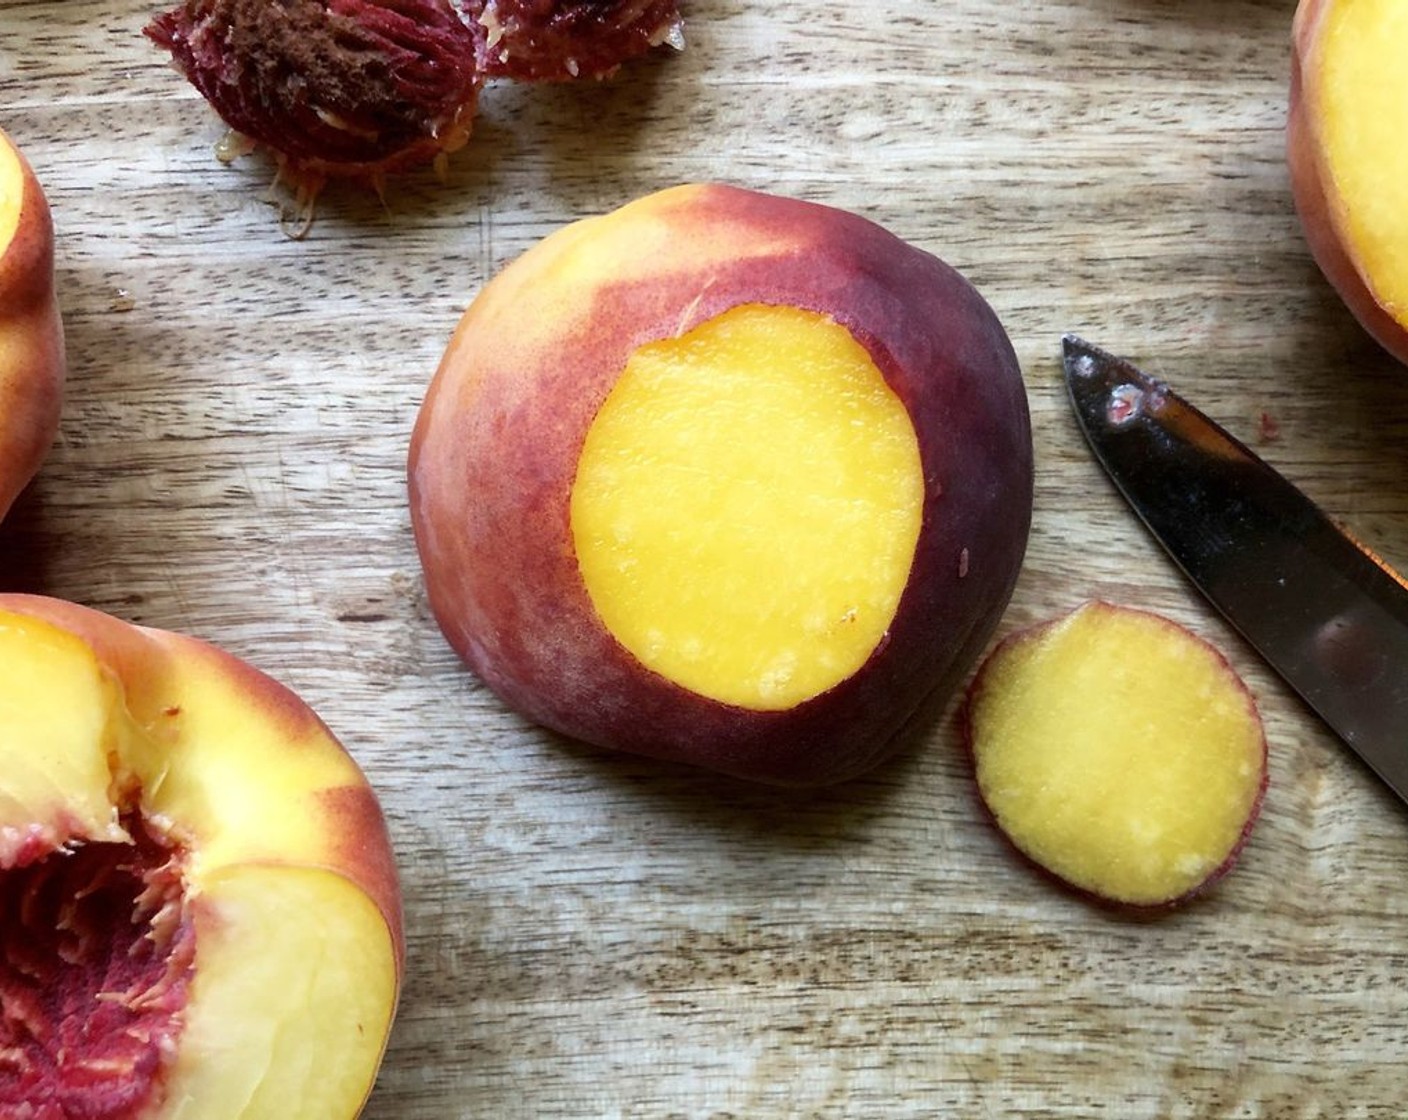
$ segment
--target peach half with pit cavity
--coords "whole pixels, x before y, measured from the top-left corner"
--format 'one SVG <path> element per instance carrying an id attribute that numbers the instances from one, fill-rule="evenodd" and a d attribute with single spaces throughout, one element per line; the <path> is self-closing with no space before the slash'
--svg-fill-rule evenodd
<path id="1" fill-rule="evenodd" d="M 373 1084 L 397 1002 L 404 953 L 398 881 L 382 813 L 362 772 L 314 713 L 290 691 L 234 657 L 190 637 L 141 627 L 55 599 L 0 594 L 0 964 L 0 1115 L 131 1120 L 304 1117 L 351 1118 L 358 1113 Z"/>

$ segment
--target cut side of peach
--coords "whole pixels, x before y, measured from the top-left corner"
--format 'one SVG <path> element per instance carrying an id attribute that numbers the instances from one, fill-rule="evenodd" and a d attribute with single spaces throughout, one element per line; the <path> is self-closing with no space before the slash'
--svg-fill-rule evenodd
<path id="1" fill-rule="evenodd" d="M 1154 614 L 1092 601 L 1063 617 L 1008 637 L 988 658 L 971 686 L 966 711 L 966 732 L 980 794 L 1000 830 L 1027 858 L 1075 888 L 1104 900 L 1135 907 L 1162 907 L 1191 897 L 1230 869 L 1257 818 L 1266 782 L 1266 747 L 1261 721 L 1250 693 L 1220 653 L 1181 626 Z"/>
<path id="2" fill-rule="evenodd" d="M 356 1115 L 370 1090 L 397 1003 L 401 954 L 399 895 L 385 829 L 374 798 L 354 762 L 299 700 L 244 664 L 190 638 L 140 628 L 68 604 L 27 596 L 0 596 L 0 938 L 0 1116 L 79 1116 L 95 1120 Z"/>
<path id="3" fill-rule="evenodd" d="M 572 487 L 571 518 L 575 549 L 588 592 L 605 625 L 645 666 L 702 695 L 748 709 L 789 709 L 856 673 L 886 633 L 906 585 L 922 518 L 924 485 L 917 438 L 907 412 L 869 355 L 844 327 L 820 313 L 787 307 L 744 304 L 705 322 L 679 337 L 648 344 L 633 354 L 588 431 Z"/>
<path id="4" fill-rule="evenodd" d="M 0 613 L 0 725 L 6 729 L 5 769 L 0 784 L 0 930 L 0 1072 L 0 1115 L 30 1105 L 42 1115 L 137 1116 L 152 1106 L 180 1027 L 180 1012 L 191 973 L 193 932 L 179 885 L 182 848 L 169 837 L 147 833 L 124 807 L 129 781 L 110 765 L 137 732 L 122 708 L 119 690 L 83 640 L 43 621 Z"/>
<path id="5" fill-rule="evenodd" d="M 1378 303 L 1400 323 L 1408 323 L 1408 144 L 1408 68 L 1403 64 L 1408 47 L 1408 7 L 1399 0 L 1358 0 L 1330 4 L 1324 17 L 1315 62 L 1318 131 L 1332 195 L 1338 199 L 1334 218 Z"/>
<path id="6" fill-rule="evenodd" d="M 130 836 L 122 842 L 81 842 L 24 867 L 0 873 L 0 1004 L 0 1115 L 117 1118 L 145 1116 L 158 1096 L 167 1056 L 176 1051 L 182 1029 L 181 1015 L 194 967 L 195 932 L 181 904 L 179 853 L 129 823 Z"/>

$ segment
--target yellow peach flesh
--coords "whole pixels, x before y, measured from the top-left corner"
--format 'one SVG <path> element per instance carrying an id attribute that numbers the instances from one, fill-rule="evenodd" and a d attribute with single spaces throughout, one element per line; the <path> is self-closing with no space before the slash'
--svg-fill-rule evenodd
<path id="1" fill-rule="evenodd" d="M 24 170 L 17 153 L 0 133 L 0 255 L 11 244 L 17 230 L 23 202 L 25 179 Z"/>
<path id="2" fill-rule="evenodd" d="M 868 353 L 846 328 L 824 315 L 796 308 L 753 304 L 733 308 L 676 338 L 646 344 L 634 352 L 588 430 L 571 493 L 571 524 L 576 555 L 592 604 L 615 638 L 647 667 L 698 694 L 746 709 L 788 709 L 848 678 L 862 666 L 888 630 L 906 585 L 922 520 L 924 484 L 916 434 L 908 413 Z"/>
<path id="3" fill-rule="evenodd" d="M 1408 68 L 1402 64 L 1408 41 L 1408 5 L 1399 0 L 1355 0 L 1331 5 L 1325 15 L 1316 56 L 1319 61 L 1313 80 L 1320 110 L 1319 130 L 1325 163 L 1332 186 L 1331 196 L 1338 199 L 1336 218 L 1368 287 L 1384 310 L 1401 323 L 1408 323 L 1408 148 L 1402 140 L 1408 131 Z"/>
<path id="4" fill-rule="evenodd" d="M 344 878 L 319 869 L 282 868 L 275 872 L 257 865 L 227 869 L 207 880 L 196 915 L 198 966 L 176 1061 L 169 1077 L 166 1101 L 151 1120 L 190 1120 L 215 1116 L 255 1120 L 285 1120 L 294 1101 L 298 1116 L 352 1117 L 370 1091 L 395 995 L 394 975 L 386 968 L 385 920 L 369 899 Z"/>
<path id="5" fill-rule="evenodd" d="M 189 874 L 195 884 L 231 865 L 261 862 L 325 862 L 329 843 L 324 820 L 306 810 L 310 795 L 359 783 L 357 765 L 341 750 L 326 750 L 327 732 L 315 721 L 281 729 L 279 737 L 271 737 L 262 721 L 249 719 L 250 697 L 192 651 L 168 669 L 182 702 L 169 710 L 147 713 L 153 733 L 125 758 L 143 789 L 143 811 L 162 820 L 178 822 L 191 851 Z M 169 749 L 172 740 L 199 746 L 184 750 Z"/>
<path id="6" fill-rule="evenodd" d="M 1216 872 L 1236 849 L 1260 796 L 1264 754 L 1260 723 L 1241 683 L 1211 648 L 1162 618 L 1092 604 L 1029 638 L 1000 647 L 983 674 L 970 728 L 979 787 L 998 824 L 1018 849 L 1068 882 L 1118 903 L 1155 904 L 1184 896 Z"/>
<path id="7" fill-rule="evenodd" d="M 109 749 L 117 732 L 119 710 L 113 682 L 104 675 L 90 647 L 80 639 L 46 622 L 0 611 L 0 724 L 8 741 L 28 744 L 28 749 L 7 751 L 0 783 L 0 823 L 17 830 L 0 843 L 0 868 L 13 861 L 29 825 L 49 846 L 67 839 L 74 830 L 88 839 L 120 842 L 125 838 L 112 803 Z"/>

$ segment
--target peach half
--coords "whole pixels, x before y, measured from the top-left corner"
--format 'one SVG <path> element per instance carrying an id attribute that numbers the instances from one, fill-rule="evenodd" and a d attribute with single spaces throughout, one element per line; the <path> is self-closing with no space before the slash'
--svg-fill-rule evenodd
<path id="1" fill-rule="evenodd" d="M 0 520 L 39 468 L 58 430 L 65 375 L 64 339 L 55 291 L 54 268 L 54 230 L 46 198 L 29 164 L 10 138 L 0 129 Z"/>
<path id="2" fill-rule="evenodd" d="M 1400 361 L 1408 364 L 1408 147 L 1402 139 L 1408 131 L 1408 70 L 1402 63 L 1408 48 L 1408 6 L 1400 0 L 1301 0 L 1295 15 L 1287 149 L 1294 198 L 1309 247 L 1320 268 L 1357 319 L 1382 346 Z"/>
<path id="3" fill-rule="evenodd" d="M 1024 554 L 1032 505 L 1032 444 L 1023 377 L 994 311 L 957 271 L 864 218 L 833 208 L 721 185 L 687 185 L 660 192 L 555 232 L 497 275 L 472 302 L 453 336 L 419 414 L 409 454 L 410 507 L 431 607 L 450 643 L 497 694 L 527 718 L 580 740 L 778 784 L 812 786 L 858 775 L 891 753 L 924 700 L 944 698 L 976 658 L 1008 601 Z"/>
<path id="4" fill-rule="evenodd" d="M 295 695 L 241 661 L 193 638 L 137 626 L 57 599 L 0 594 L 0 982 L 0 1116 L 107 1120 L 354 1117 L 371 1089 L 397 1003 L 403 955 L 398 882 L 382 814 L 363 774 L 318 718 Z"/>
<path id="5" fill-rule="evenodd" d="M 989 655 L 969 688 L 964 723 L 979 793 L 1001 832 L 1033 863 L 1082 893 L 1124 907 L 1159 910 L 1190 899 L 1231 870 L 1258 816 L 1267 782 L 1266 742 L 1254 699 L 1230 665 L 1212 646 L 1169 619 L 1147 612 L 1094 600 L 1061 617 L 1012 634 Z"/>

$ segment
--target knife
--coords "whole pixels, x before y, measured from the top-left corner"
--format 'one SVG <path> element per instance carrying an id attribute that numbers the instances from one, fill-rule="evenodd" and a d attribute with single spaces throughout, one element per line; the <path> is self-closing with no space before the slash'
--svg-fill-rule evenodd
<path id="1" fill-rule="evenodd" d="M 1063 341 L 1065 379 L 1079 423 L 1096 456 L 1140 518 L 1189 579 L 1305 701 L 1401 799 L 1408 803 L 1408 582 L 1343 532 L 1296 487 L 1163 383 L 1126 362 L 1070 334 Z"/>

